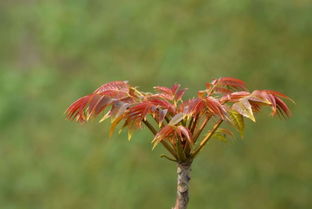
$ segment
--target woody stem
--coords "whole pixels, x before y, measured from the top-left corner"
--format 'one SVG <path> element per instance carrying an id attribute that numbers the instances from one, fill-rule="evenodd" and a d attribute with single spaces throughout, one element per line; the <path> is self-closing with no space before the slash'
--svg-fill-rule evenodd
<path id="1" fill-rule="evenodd" d="M 179 163 L 177 169 L 177 176 L 178 174 L 177 181 L 177 193 L 175 206 L 171 209 L 186 209 L 189 201 L 189 182 L 191 178 L 190 177 L 191 167 L 191 163 Z"/>

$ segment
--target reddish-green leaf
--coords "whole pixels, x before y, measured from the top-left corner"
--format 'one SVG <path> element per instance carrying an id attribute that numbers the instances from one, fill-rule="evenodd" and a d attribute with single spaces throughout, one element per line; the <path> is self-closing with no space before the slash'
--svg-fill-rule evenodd
<path id="1" fill-rule="evenodd" d="M 169 125 L 173 126 L 174 125 L 178 124 L 180 122 L 184 119 L 186 115 L 183 113 L 179 113 L 177 114 L 170 120 Z"/>

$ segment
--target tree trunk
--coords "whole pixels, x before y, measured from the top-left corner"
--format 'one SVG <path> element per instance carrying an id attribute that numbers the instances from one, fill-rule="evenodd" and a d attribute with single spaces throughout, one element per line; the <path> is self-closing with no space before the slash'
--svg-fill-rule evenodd
<path id="1" fill-rule="evenodd" d="M 184 164 L 178 164 L 177 171 L 178 176 L 177 181 L 177 192 L 176 203 L 174 207 L 171 209 L 186 209 L 189 199 L 189 183 L 190 179 L 191 163 L 188 163 Z"/>

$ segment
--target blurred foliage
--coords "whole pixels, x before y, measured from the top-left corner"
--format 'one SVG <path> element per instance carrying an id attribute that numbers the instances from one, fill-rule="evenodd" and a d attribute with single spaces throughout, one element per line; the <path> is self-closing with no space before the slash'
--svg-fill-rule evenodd
<path id="1" fill-rule="evenodd" d="M 64 120 L 63 112 L 73 100 L 90 92 L 103 83 L 114 80 L 127 80 L 145 90 L 152 90 L 152 85 L 170 85 L 174 82 L 178 82 L 189 88 L 188 96 L 203 88 L 205 82 L 220 76 L 231 76 L 245 80 L 251 89 L 274 89 L 285 93 L 293 98 L 298 104 L 292 105 L 293 117 L 286 121 L 270 118 L 265 114 L 258 115 L 257 124 L 248 123 L 244 140 L 233 139 L 228 143 L 212 142 L 194 163 L 192 175 L 190 208 L 239 209 L 312 209 L 312 145 L 311 112 L 312 44 L 312 5 L 310 0 L 239 0 L 235 1 L 225 0 L 168 0 L 108 1 L 92 0 L 1 0 L 0 7 L 0 208 L 11 209 L 80 209 L 121 208 L 125 209 L 150 208 L 170 208 L 174 203 L 176 182 L 175 165 L 158 157 L 164 150 L 159 148 L 151 152 L 151 136 L 146 130 L 136 134 L 130 144 L 124 134 L 114 135 L 111 140 L 107 138 L 107 124 L 90 123 L 83 126 Z"/>

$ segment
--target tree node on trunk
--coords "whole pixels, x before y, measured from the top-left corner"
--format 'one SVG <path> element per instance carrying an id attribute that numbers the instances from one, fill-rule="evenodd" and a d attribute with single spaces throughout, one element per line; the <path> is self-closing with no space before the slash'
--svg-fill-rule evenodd
<path id="1" fill-rule="evenodd" d="M 171 209 L 186 209 L 189 199 L 189 191 L 188 193 L 189 187 L 190 176 L 191 168 L 191 163 L 187 163 L 183 164 L 184 163 L 179 163 L 177 169 L 177 173 L 178 177 L 177 180 L 177 193 L 176 202 L 175 206 Z"/>

